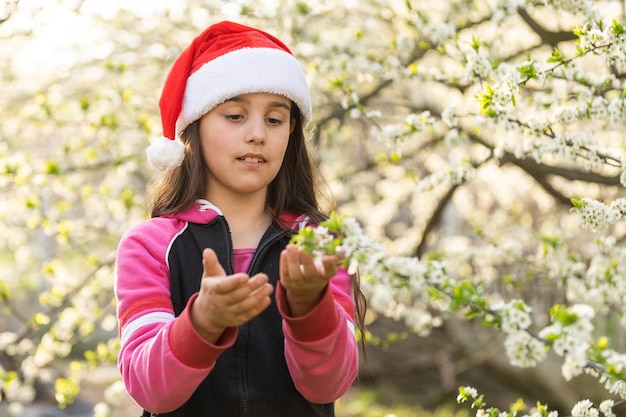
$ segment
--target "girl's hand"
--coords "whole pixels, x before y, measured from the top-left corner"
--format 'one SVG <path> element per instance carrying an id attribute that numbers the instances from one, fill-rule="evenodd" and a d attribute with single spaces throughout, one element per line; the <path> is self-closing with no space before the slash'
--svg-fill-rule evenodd
<path id="1" fill-rule="evenodd" d="M 270 296 L 274 288 L 269 284 L 267 275 L 261 273 L 249 278 L 248 274 L 240 273 L 227 276 L 220 264 L 214 251 L 206 248 L 203 252 L 203 264 L 204 270 L 199 294 L 192 306 L 191 319 L 195 329 L 210 343 L 215 343 L 227 327 L 237 327 L 247 322 L 258 315 L 270 305 Z"/>
<path id="2" fill-rule="evenodd" d="M 335 255 L 322 257 L 317 262 L 312 255 L 304 253 L 302 249 L 293 244 L 289 244 L 281 254 L 280 261 L 280 279 L 281 285 L 285 288 L 290 312 L 293 317 L 297 317 L 308 313 L 319 301 L 329 281 L 337 272 L 337 264 L 339 257 Z"/>

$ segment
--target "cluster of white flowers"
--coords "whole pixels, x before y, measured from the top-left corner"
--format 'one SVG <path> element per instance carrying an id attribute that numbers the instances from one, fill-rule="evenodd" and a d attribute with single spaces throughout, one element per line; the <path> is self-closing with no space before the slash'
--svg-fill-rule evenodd
<path id="1" fill-rule="evenodd" d="M 120 405 L 124 401 L 126 394 L 126 390 L 123 381 L 117 380 L 110 385 L 105 389 L 104 396 L 107 404 L 114 405 Z"/>
<path id="2" fill-rule="evenodd" d="M 584 166 L 586 170 L 590 170 L 603 164 L 604 160 L 600 152 L 596 146 L 592 144 L 591 138 L 589 132 L 581 131 L 572 132 L 568 131 L 561 135 L 557 135 L 552 142 L 544 142 L 545 147 L 537 147 L 537 149 L 542 155 L 549 153 L 556 157 L 563 158 L 570 160 L 574 160 L 580 157 L 584 159 Z"/>
<path id="3" fill-rule="evenodd" d="M 112 411 L 110 407 L 105 403 L 103 402 L 98 402 L 94 407 L 94 417 L 111 417 L 112 415 Z"/>
<path id="4" fill-rule="evenodd" d="M 578 106 L 561 106 L 556 108 L 554 112 L 555 120 L 564 125 L 570 125 L 575 123 L 579 120 L 580 116 Z"/>
<path id="5" fill-rule="evenodd" d="M 530 314 L 532 310 L 523 300 L 512 300 L 507 303 L 498 303 L 491 306 L 491 310 L 498 312 L 501 319 L 501 329 L 506 333 L 514 333 L 520 330 L 525 330 L 529 328 L 532 323 L 532 320 Z"/>
<path id="6" fill-rule="evenodd" d="M 617 352 L 611 349 L 607 349 L 602 352 L 602 354 L 605 360 L 606 365 L 612 369 L 616 372 L 620 373 L 626 371 L 626 354 Z"/>
<path id="7" fill-rule="evenodd" d="M 418 334 L 426 335 L 434 325 L 434 320 L 423 301 L 419 303 L 415 300 L 428 300 L 428 288 L 446 289 L 457 283 L 445 272 L 445 264 L 435 261 L 423 263 L 415 257 L 387 257 L 384 247 L 365 234 L 357 221 L 350 217 L 343 217 L 342 222 L 342 242 L 339 248 L 349 263 L 349 272 L 355 272 L 357 268 L 365 278 L 363 282 L 363 291 L 369 299 L 372 308 L 382 314 L 404 322 Z M 591 340 L 594 327 L 592 323 L 596 311 L 590 306 L 579 303 L 565 308 L 553 318 L 553 323 L 540 331 L 537 338 L 529 332 L 532 323 L 530 307 L 522 300 L 515 299 L 505 303 L 496 303 L 488 309 L 499 318 L 502 331 L 506 334 L 505 348 L 512 365 L 523 367 L 535 366 L 546 358 L 548 349 L 548 340 L 552 341 L 552 347 L 555 353 L 564 358 L 562 369 L 563 377 L 568 380 L 582 373 L 588 364 L 587 353 L 592 344 Z M 324 226 L 319 226 L 312 235 L 319 242 L 328 242 L 324 235 L 330 231 Z M 615 367 L 622 358 L 614 354 L 606 359 Z"/>
<path id="8" fill-rule="evenodd" d="M 443 264 L 436 262 L 424 264 L 414 257 L 385 257 L 384 253 L 377 249 L 372 252 L 365 250 L 361 245 L 359 249 L 361 261 L 357 262 L 354 257 L 350 263 L 352 269 L 358 267 L 361 274 L 368 279 L 363 280 L 363 291 L 368 297 L 370 305 L 374 310 L 395 320 L 403 321 L 412 331 L 421 336 L 427 336 L 434 327 L 440 325 L 440 321 L 429 312 L 423 300 L 428 299 L 426 292 L 429 286 L 437 286 L 442 285 L 449 280 L 443 269 Z M 362 243 L 372 248 L 377 246 L 363 239 Z M 440 309 L 445 309 L 446 303 L 438 303 Z"/>
<path id="9" fill-rule="evenodd" d="M 397 303 L 394 298 L 394 295 L 391 288 L 381 283 L 373 283 L 366 281 L 362 281 L 362 290 L 367 297 L 369 306 L 376 311 L 388 317 L 395 317 L 397 320 L 397 315 L 395 312 L 397 309 Z"/>
<path id="10" fill-rule="evenodd" d="M 626 41 L 622 35 L 615 33 L 609 24 L 601 28 L 596 26 L 584 31 L 579 38 L 579 44 L 582 49 L 592 49 L 605 60 L 608 64 L 614 65 L 622 68 L 626 62 L 626 58 L 623 53 Z"/>
<path id="11" fill-rule="evenodd" d="M 479 394 L 475 388 L 470 386 L 459 387 L 459 393 L 456 399 L 458 404 L 466 402 L 472 401 L 471 408 L 477 408 L 475 417 L 509 417 L 513 416 L 526 417 L 558 417 L 558 411 L 554 410 L 549 410 L 547 406 L 545 406 L 538 402 L 536 407 L 531 408 L 528 414 L 520 414 L 519 411 L 505 411 L 488 405 L 484 400 L 483 396 Z"/>
<path id="12" fill-rule="evenodd" d="M 517 96 L 519 95 L 519 86 L 516 80 L 509 78 L 499 81 L 493 86 L 492 103 L 491 101 L 492 107 L 499 111 L 501 111 L 513 107 Z"/>
<path id="13" fill-rule="evenodd" d="M 372 309 L 388 317 L 403 321 L 418 334 L 425 336 L 440 323 L 427 309 L 424 300 L 428 300 L 428 286 L 442 286 L 449 282 L 444 270 L 444 264 L 436 261 L 424 264 L 416 257 L 387 256 L 385 247 L 365 234 L 358 222 L 352 217 L 342 217 L 341 222 L 341 243 L 334 250 L 342 255 L 347 264 L 349 273 L 357 273 L 357 268 L 362 277 L 362 289 Z M 313 253 L 318 256 L 332 249 L 330 244 L 336 237 L 328 227 L 322 224 L 313 228 L 313 233 L 309 235 L 307 242 L 314 245 Z M 445 308 L 446 303 L 439 303 L 440 308 Z"/>
<path id="14" fill-rule="evenodd" d="M 477 51 L 471 48 L 466 54 L 465 78 L 469 81 L 480 80 L 487 79 L 493 70 L 490 60 L 486 56 L 482 55 Z"/>
<path id="15" fill-rule="evenodd" d="M 458 119 L 456 115 L 456 110 L 454 107 L 448 106 L 443 111 L 441 115 L 441 119 L 449 128 L 453 128 L 458 126 Z"/>
<path id="16" fill-rule="evenodd" d="M 615 404 L 613 400 L 603 400 L 599 406 L 599 410 L 603 413 L 605 417 L 615 417 L 615 413 L 613 411 L 613 407 Z"/>
<path id="17" fill-rule="evenodd" d="M 396 35 L 394 41 L 394 45 L 396 49 L 400 52 L 405 51 L 413 51 L 415 47 L 416 41 L 414 34 L 402 31 Z"/>
<path id="18" fill-rule="evenodd" d="M 346 217 L 343 222 L 345 230 L 345 234 L 341 245 L 341 249 L 347 259 L 351 259 L 348 271 L 353 274 L 360 263 L 368 271 L 376 273 L 380 265 L 380 260 L 384 258 L 386 254 L 384 246 L 367 236 L 356 219 L 351 217 Z"/>
<path id="19" fill-rule="evenodd" d="M 607 111 L 610 122 L 615 124 L 622 123 L 626 120 L 626 99 L 622 97 L 614 99 L 610 101 L 607 107 Z"/>
<path id="20" fill-rule="evenodd" d="M 35 397 L 35 390 L 31 383 L 27 382 L 20 378 L 16 372 L 12 371 L 5 371 L 0 365 L 0 386 L 2 386 L 2 392 L 0 395 L 0 402 L 4 399 L 10 402 L 14 402 L 20 404 L 27 404 L 33 401 Z"/>
<path id="21" fill-rule="evenodd" d="M 329 232 L 328 227 L 320 226 L 314 229 L 314 238 L 317 243 L 317 247 L 313 250 L 313 254 L 318 259 L 323 253 L 323 247 L 333 240 L 333 236 Z"/>
<path id="22" fill-rule="evenodd" d="M 454 37 L 456 33 L 456 27 L 450 23 L 429 22 L 425 25 L 423 29 L 423 33 L 428 37 L 431 43 L 437 45 L 445 41 Z"/>
<path id="23" fill-rule="evenodd" d="M 512 365 L 524 368 L 535 366 L 547 357 L 547 350 L 544 343 L 531 335 L 527 330 L 531 327 L 532 321 L 530 314 L 532 310 L 523 300 L 512 300 L 507 303 L 500 302 L 491 306 L 490 309 L 499 315 L 501 322 L 501 330 L 507 335 L 504 344 L 507 355 Z"/>
<path id="24" fill-rule="evenodd" d="M 580 13 L 584 15 L 587 19 L 591 20 L 595 15 L 593 5 L 593 1 L 589 0 L 546 0 L 545 4 L 555 9 L 560 10 L 574 14 Z"/>
<path id="25" fill-rule="evenodd" d="M 623 399 L 626 399 L 626 382 L 622 379 L 618 379 L 612 378 L 605 374 L 593 369 L 587 368 L 586 373 L 595 377 L 599 379 L 599 381 L 609 393 L 614 394 Z"/>
<path id="26" fill-rule="evenodd" d="M 460 388 L 460 392 L 458 396 L 457 397 L 457 402 L 462 402 L 466 401 L 470 399 L 476 399 L 478 396 L 478 391 L 473 387 L 469 386 L 465 386 Z"/>
<path id="27" fill-rule="evenodd" d="M 408 309 L 404 315 L 404 321 L 406 325 L 418 335 L 424 337 L 430 334 L 432 328 L 437 326 L 436 321 L 430 312 L 424 309 L 412 308 L 413 309 Z"/>
<path id="28" fill-rule="evenodd" d="M 353 91 L 353 93 L 346 95 L 342 98 L 341 105 L 343 109 L 347 109 L 358 104 L 359 102 L 359 97 L 357 93 Z"/>
<path id="29" fill-rule="evenodd" d="M 581 401 L 580 401 L 572 408 L 571 413 L 571 417 L 615 417 L 615 414 L 612 409 L 614 405 L 614 400 L 605 400 L 596 408 L 590 400 L 586 399 Z"/>
<path id="30" fill-rule="evenodd" d="M 497 24 L 501 22 L 506 16 L 517 15 L 520 8 L 524 8 L 528 9 L 532 7 L 530 6 L 526 0 L 497 0 L 496 4 L 492 8 L 492 21 Z"/>
<path id="31" fill-rule="evenodd" d="M 477 407 L 476 417 L 482 417 L 495 416 L 504 417 L 512 415 L 518 415 L 518 412 L 509 413 L 487 405 L 476 389 L 470 386 L 459 387 L 459 393 L 456 399 L 458 403 L 462 403 L 472 401 L 472 408 Z M 616 403 L 612 400 L 604 400 L 596 407 L 593 402 L 588 399 L 584 399 L 576 403 L 571 411 L 571 417 L 615 417 L 616 415 L 613 409 Z M 558 417 L 558 411 L 554 410 L 548 410 L 547 406 L 544 406 L 538 403 L 536 408 L 530 410 L 529 414 L 519 415 L 522 417 Z"/>
<path id="32" fill-rule="evenodd" d="M 474 177 L 475 173 L 475 169 L 471 166 L 458 166 L 454 169 L 451 169 L 447 171 L 437 171 L 430 175 L 420 180 L 416 186 L 415 193 L 421 193 L 435 190 L 443 186 L 458 185 Z"/>
<path id="33" fill-rule="evenodd" d="M 406 117 L 405 122 L 406 126 L 412 131 L 423 131 L 432 126 L 437 120 L 431 115 L 430 111 L 425 111 L 419 114 L 411 114 Z"/>
<path id="34" fill-rule="evenodd" d="M 527 332 L 518 330 L 513 332 L 508 333 L 504 343 L 506 353 L 512 365 L 522 368 L 527 368 L 536 366 L 539 363 L 546 359 L 547 355 L 545 344 L 533 337 Z"/>
<path id="35" fill-rule="evenodd" d="M 601 314 L 608 314 L 614 309 L 622 309 L 623 300 L 626 296 L 626 281 L 622 278 L 625 274 L 623 265 L 614 260 L 619 259 L 626 259 L 626 250 L 617 245 L 615 237 L 610 236 L 597 238 L 595 242 L 599 252 L 592 257 L 587 268 L 581 273 L 566 275 L 566 298 L 571 303 L 581 303 L 588 304 Z M 623 316 L 620 325 L 626 326 Z"/>
<path id="36" fill-rule="evenodd" d="M 410 138 L 414 138 L 415 133 L 423 132 L 434 125 L 437 121 L 428 110 L 418 114 L 410 114 L 406 116 L 403 122 L 390 124 L 385 125 L 378 133 L 378 137 L 387 142 L 394 143 L 400 142 Z"/>
<path id="37" fill-rule="evenodd" d="M 620 198 L 613 201 L 608 205 L 600 201 L 587 197 L 581 198 L 581 206 L 574 208 L 578 214 L 583 227 L 595 231 L 601 230 L 616 223 L 621 220 L 626 216 L 626 199 Z"/>
<path id="38" fill-rule="evenodd" d="M 546 340 L 553 340 L 552 349 L 558 355 L 564 357 L 564 362 L 562 366 L 562 374 L 566 380 L 570 380 L 574 377 L 582 374 L 584 369 L 588 362 L 587 357 L 587 351 L 592 345 L 592 335 L 594 327 L 592 321 L 595 315 L 594 309 L 587 305 L 580 304 L 567 307 L 566 312 L 570 321 L 565 322 L 557 321 L 546 327 L 539 332 L 539 336 Z"/>

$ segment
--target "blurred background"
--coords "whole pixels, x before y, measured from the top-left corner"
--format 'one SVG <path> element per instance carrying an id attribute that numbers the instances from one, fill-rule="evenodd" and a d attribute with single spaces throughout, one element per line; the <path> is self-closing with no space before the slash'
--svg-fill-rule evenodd
<path id="1" fill-rule="evenodd" d="M 115 249 L 123 232 L 147 217 L 145 192 L 159 173 L 145 161 L 145 149 L 161 132 L 157 101 L 166 72 L 181 49 L 208 25 L 227 18 L 274 33 L 289 46 L 305 68 L 314 104 L 314 119 L 310 127 L 310 142 L 339 212 L 356 217 L 369 235 L 385 245 L 390 254 L 447 261 L 451 273 L 479 284 L 497 300 L 521 298 L 534 307 L 534 321 L 545 326 L 552 304 L 568 302 L 566 280 L 578 278 L 598 255 L 597 239 L 614 235 L 620 243 L 625 231 L 622 224 L 597 234 L 580 227 L 569 198 L 591 197 L 608 200 L 622 195 L 620 157 L 624 150 L 624 109 L 613 119 L 592 110 L 609 112 L 608 104 L 577 111 L 556 130 L 591 133 L 594 146 L 616 152 L 594 164 L 594 154 L 578 160 L 557 153 L 534 158 L 538 146 L 524 147 L 533 136 L 522 128 L 540 120 L 554 120 L 553 109 L 579 97 L 611 99 L 623 86 L 625 67 L 608 65 L 592 53 L 571 64 L 587 78 L 558 76 L 527 87 L 507 109 L 510 119 L 494 121 L 481 112 L 477 97 L 487 82 L 477 75 L 476 56 L 489 66 L 517 65 L 531 57 L 544 64 L 556 48 L 575 58 L 577 45 L 574 30 L 587 16 L 565 0 L 561 6 L 500 1 L 347 0 L 342 2 L 302 0 L 175 1 L 157 0 L 0 0 L 0 363 L 0 416 L 139 415 L 140 411 L 126 395 L 115 366 L 118 345 L 113 288 Z M 562 378 L 559 358 L 550 358 L 539 367 L 524 369 L 509 365 L 500 334 L 417 295 L 392 300 L 369 280 L 363 283 L 369 296 L 367 346 L 358 380 L 338 405 L 338 417 L 468 415 L 472 411 L 455 403 L 459 385 L 473 385 L 496 407 L 542 402 L 566 415 L 579 398 L 606 398 L 601 386 L 585 375 L 567 382 Z M 618 309 L 601 316 L 596 327 L 609 336 L 617 348 L 624 345 Z M 592 1 L 594 10 L 611 20 L 624 21 L 624 1 Z M 417 312 L 408 323 L 399 311 L 409 306 Z M 624 271 L 619 259 L 612 271 L 617 277 Z M 609 75 L 615 84 L 601 88 Z M 531 140 L 553 140 L 539 135 Z"/>

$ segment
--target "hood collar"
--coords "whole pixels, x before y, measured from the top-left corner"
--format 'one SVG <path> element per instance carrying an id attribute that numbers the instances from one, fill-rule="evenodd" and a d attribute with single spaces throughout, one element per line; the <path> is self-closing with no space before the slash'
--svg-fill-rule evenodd
<path id="1" fill-rule="evenodd" d="M 204 199 L 198 199 L 186 209 L 178 213 L 170 215 L 166 215 L 163 217 L 170 217 L 178 219 L 182 221 L 201 224 L 207 224 L 219 216 L 223 216 L 222 211 L 212 203 Z M 304 215 L 298 215 L 289 212 L 285 212 L 280 215 L 281 223 L 290 229 L 296 231 L 306 226 L 309 220 L 308 216 Z"/>

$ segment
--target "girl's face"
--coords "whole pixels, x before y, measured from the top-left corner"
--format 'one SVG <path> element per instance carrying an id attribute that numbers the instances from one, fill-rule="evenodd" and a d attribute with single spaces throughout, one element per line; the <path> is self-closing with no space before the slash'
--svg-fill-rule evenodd
<path id="1" fill-rule="evenodd" d="M 214 108 L 201 118 L 199 128 L 203 156 L 208 169 L 208 180 L 206 196 L 209 201 L 216 202 L 224 198 L 257 195 L 264 200 L 268 185 L 276 176 L 282 164 L 289 140 L 289 136 L 295 124 L 290 118 L 291 100 L 278 95 L 265 93 L 256 93 L 237 96 Z"/>

